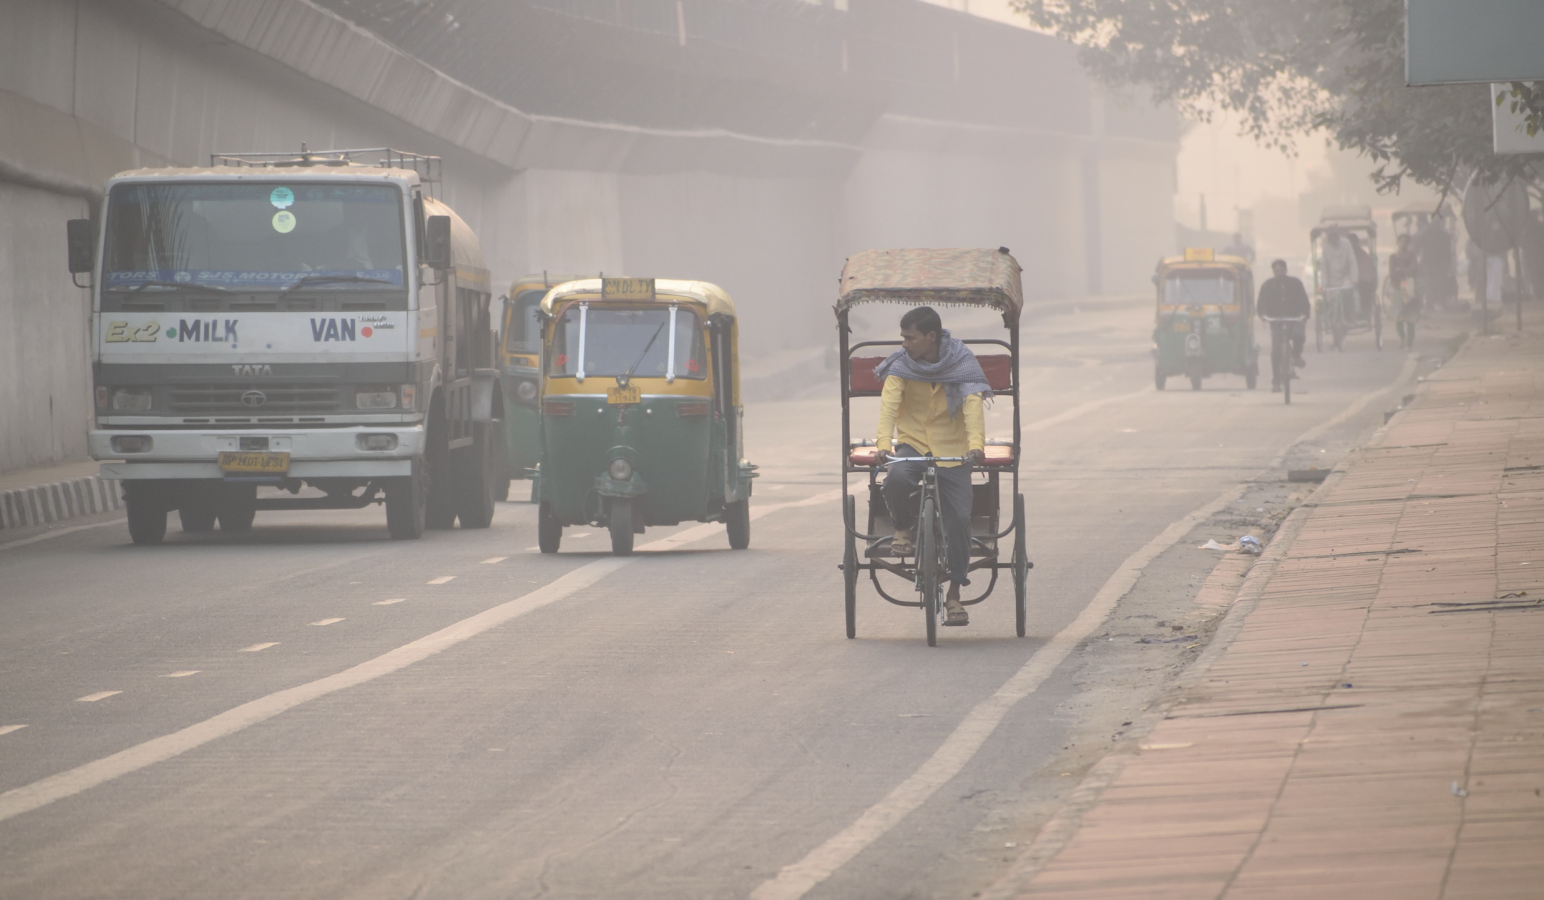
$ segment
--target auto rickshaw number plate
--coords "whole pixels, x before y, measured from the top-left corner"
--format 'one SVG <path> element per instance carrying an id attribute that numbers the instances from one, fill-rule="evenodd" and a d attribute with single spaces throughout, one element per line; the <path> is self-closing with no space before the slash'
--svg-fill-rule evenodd
<path id="1" fill-rule="evenodd" d="M 222 451 L 219 455 L 219 465 L 222 472 L 246 474 L 287 474 L 290 453 L 286 452 L 256 452 Z"/>
<path id="2" fill-rule="evenodd" d="M 617 386 L 608 388 L 607 393 L 608 404 L 614 405 L 631 404 L 641 403 L 641 392 L 639 387 L 635 385 Z"/>
<path id="3" fill-rule="evenodd" d="M 1187 322 L 1176 322 L 1173 326 L 1173 330 L 1177 332 L 1189 332 L 1191 329 L 1191 325 Z"/>

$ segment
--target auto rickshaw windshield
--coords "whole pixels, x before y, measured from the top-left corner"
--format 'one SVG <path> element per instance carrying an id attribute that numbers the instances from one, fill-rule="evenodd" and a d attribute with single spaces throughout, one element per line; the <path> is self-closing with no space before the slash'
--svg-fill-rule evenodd
<path id="1" fill-rule="evenodd" d="M 1234 276 L 1230 273 L 1212 270 L 1170 272 L 1164 283 L 1164 303 L 1178 305 L 1225 305 L 1237 302 Z"/>
<path id="2" fill-rule="evenodd" d="M 665 307 L 633 309 L 590 306 L 586 312 L 576 303 L 564 311 L 555 323 L 547 371 L 549 376 L 571 376 L 580 373 L 581 359 L 585 376 L 612 377 L 625 374 L 640 377 L 664 377 L 670 374 L 682 378 L 703 379 L 706 375 L 706 353 L 700 320 L 691 308 L 683 305 L 675 308 L 674 340 L 670 334 L 671 310 Z M 675 353 L 674 366 L 670 366 L 669 351 L 673 343 Z M 581 354 L 581 333 L 584 342 Z"/>
<path id="3" fill-rule="evenodd" d="M 538 322 L 540 303 L 546 292 L 546 288 L 520 291 L 513 300 L 514 307 L 504 339 L 504 348 L 506 353 L 537 353 L 540 348 L 540 328 Z"/>

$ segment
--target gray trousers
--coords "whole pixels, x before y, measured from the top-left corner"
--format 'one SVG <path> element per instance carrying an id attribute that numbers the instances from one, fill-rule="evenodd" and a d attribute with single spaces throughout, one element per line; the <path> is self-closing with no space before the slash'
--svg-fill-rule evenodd
<path id="1" fill-rule="evenodd" d="M 972 508 L 971 464 L 967 462 L 957 466 L 937 468 L 937 478 L 942 509 L 950 580 L 957 585 L 969 585 L 967 576 L 970 557 L 970 519 Z M 883 486 L 883 495 L 892 520 L 898 529 L 913 529 L 919 512 L 920 498 L 918 487 L 927 464 L 919 462 L 904 462 L 890 465 Z M 892 450 L 892 455 L 906 457 L 922 455 L 908 444 L 900 444 Z"/>

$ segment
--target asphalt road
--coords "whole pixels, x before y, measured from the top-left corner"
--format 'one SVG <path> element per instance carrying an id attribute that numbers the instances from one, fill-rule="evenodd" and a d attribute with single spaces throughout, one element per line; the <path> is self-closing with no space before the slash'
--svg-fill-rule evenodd
<path id="1" fill-rule="evenodd" d="M 502 503 L 491 530 L 430 533 L 414 544 L 388 541 L 381 510 L 260 515 L 250 536 L 184 535 L 173 528 L 164 547 L 134 548 L 120 520 L 0 551 L 0 840 L 0 898 L 107 898 L 918 897 L 971 895 L 1004 870 L 1027 820 L 1015 803 L 1042 781 L 1079 726 L 1077 697 L 1100 687 L 1079 680 L 1070 648 L 1088 634 L 1086 610 L 1127 560 L 1176 522 L 1275 464 L 1298 437 L 1339 417 L 1345 420 L 1292 452 L 1294 466 L 1331 459 L 1396 401 L 1413 359 L 1354 336 L 1343 354 L 1313 354 L 1291 406 L 1233 376 L 1152 389 L 1148 304 L 1103 302 L 1024 323 L 1024 478 L 1032 559 L 1029 638 L 1014 637 L 1011 589 L 973 608 L 972 623 L 925 647 L 921 614 L 860 591 L 857 641 L 843 636 L 837 405 L 829 387 L 747 410 L 753 461 L 759 462 L 751 550 L 730 551 L 720 525 L 649 530 L 635 558 L 615 561 L 603 529 L 569 528 L 558 556 L 537 553 L 533 506 Z M 997 401 L 988 432 L 1006 436 L 1010 403 Z M 1427 328 L 1432 356 L 1448 332 Z"/>

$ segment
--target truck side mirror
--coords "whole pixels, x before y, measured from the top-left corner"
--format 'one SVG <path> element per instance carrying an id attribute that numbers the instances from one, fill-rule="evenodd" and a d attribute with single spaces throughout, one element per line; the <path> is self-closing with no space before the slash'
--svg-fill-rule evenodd
<path id="1" fill-rule="evenodd" d="M 442 270 L 449 268 L 451 264 L 451 221 L 449 216 L 437 215 L 428 217 L 426 223 L 426 238 L 424 252 L 424 263 L 433 269 Z"/>
<path id="2" fill-rule="evenodd" d="M 91 219 L 73 219 L 67 221 L 68 269 L 72 275 L 92 272 L 94 267 L 94 229 Z"/>

